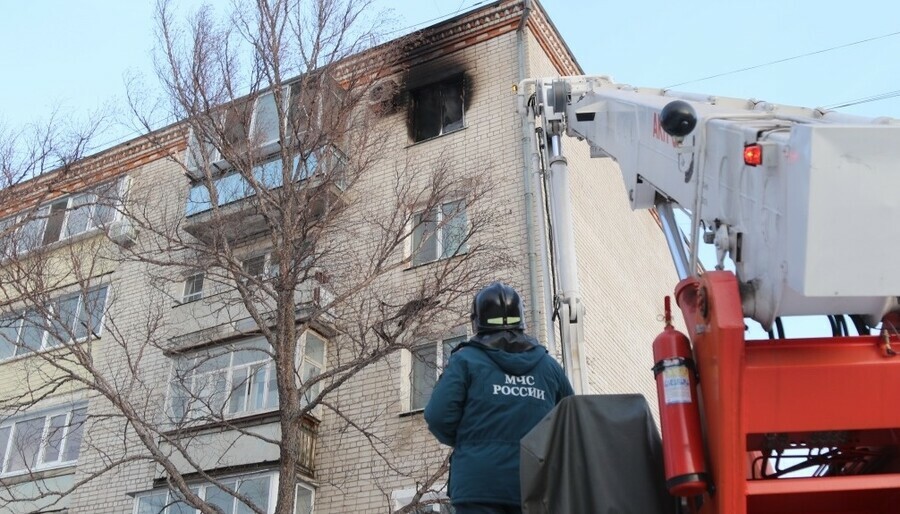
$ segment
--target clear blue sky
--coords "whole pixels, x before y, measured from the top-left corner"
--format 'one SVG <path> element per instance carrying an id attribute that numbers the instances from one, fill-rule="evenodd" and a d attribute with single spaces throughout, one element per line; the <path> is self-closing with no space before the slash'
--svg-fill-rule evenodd
<path id="1" fill-rule="evenodd" d="M 545 0 L 543 6 L 587 74 L 604 74 L 635 86 L 664 87 L 690 82 L 675 89 L 812 107 L 827 106 L 900 91 L 900 40 L 900 4 L 883 0 L 756 0 L 749 2 L 722 0 L 671 1 Z M 5 0 L 0 21 L 0 125 L 11 129 L 46 119 L 55 108 L 61 119 L 86 117 L 91 111 L 104 107 L 124 109 L 127 76 L 143 75 L 146 84 L 155 84 L 151 57 L 153 49 L 153 0 Z M 379 7 L 393 10 L 398 34 L 424 26 L 491 2 L 466 0 L 376 0 Z M 900 97 L 839 109 L 844 112 L 870 116 L 900 117 Z M 177 0 L 179 6 L 188 11 L 201 0 Z M 741 72 L 727 72 L 784 60 L 789 60 Z M 213 4 L 228 5 L 227 0 L 213 0 Z M 723 73 L 716 79 L 697 80 Z"/>
<path id="2" fill-rule="evenodd" d="M 881 0 L 756 0 L 749 2 L 710 0 L 675 2 L 668 0 L 620 1 L 582 0 L 548 0 L 541 2 L 587 74 L 608 74 L 618 81 L 642 86 L 663 87 L 900 32 L 900 3 Z M 0 81 L 0 121 L 10 127 L 45 118 L 54 107 L 64 114 L 82 115 L 103 105 L 123 105 L 126 74 L 143 74 L 152 85 L 153 0 L 6 0 L 0 22 L 0 67 L 4 80 Z M 721 77 L 687 84 L 676 89 L 815 107 L 830 105 L 900 90 L 900 34 Z M 488 2 L 468 0 L 377 0 L 379 6 L 393 10 L 399 29 L 423 26 Z M 854 114 L 900 116 L 900 97 L 841 109 Z M 185 10 L 199 4 L 200 0 L 178 0 Z"/>

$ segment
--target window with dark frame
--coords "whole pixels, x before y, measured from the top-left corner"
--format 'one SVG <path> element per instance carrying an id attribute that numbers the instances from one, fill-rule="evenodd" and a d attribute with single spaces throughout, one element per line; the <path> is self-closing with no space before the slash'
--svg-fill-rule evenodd
<path id="1" fill-rule="evenodd" d="M 411 92 L 412 100 L 412 130 L 414 141 L 418 142 L 460 130 L 464 127 L 465 92 L 463 75 L 460 74 L 439 82 L 416 89 Z"/>

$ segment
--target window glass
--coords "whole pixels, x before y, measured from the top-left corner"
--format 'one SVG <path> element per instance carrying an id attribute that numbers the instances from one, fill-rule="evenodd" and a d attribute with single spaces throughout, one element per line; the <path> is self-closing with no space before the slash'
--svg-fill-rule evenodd
<path id="1" fill-rule="evenodd" d="M 79 302 L 79 296 L 71 296 L 57 301 L 53 307 L 54 314 L 51 318 L 51 329 L 46 343 L 48 347 L 66 343 L 71 340 L 71 336 L 74 332 L 75 324 Z"/>
<path id="2" fill-rule="evenodd" d="M 413 92 L 413 107 L 414 135 L 415 141 L 421 141 L 435 137 L 441 134 L 441 123 L 442 117 L 441 98 L 440 87 L 430 86 L 418 90 Z"/>
<path id="3" fill-rule="evenodd" d="M 70 237 L 74 235 L 79 234 L 87 230 L 91 214 L 91 203 L 94 199 L 90 198 L 93 195 L 81 194 L 72 199 L 71 207 L 68 213 L 65 236 Z"/>
<path id="4" fill-rule="evenodd" d="M 92 334 L 96 336 L 100 335 L 102 331 L 102 319 L 105 311 L 106 299 L 108 289 L 107 285 L 88 292 L 80 306 L 78 321 L 74 331 L 77 338 L 80 340 Z"/>
<path id="5" fill-rule="evenodd" d="M 68 427 L 62 460 L 66 462 L 75 461 L 79 455 L 87 414 L 87 408 L 80 408 L 73 411 Z"/>
<path id="6" fill-rule="evenodd" d="M 445 258 L 465 252 L 465 240 L 467 233 L 467 224 L 464 201 L 445 203 L 442 207 L 442 220 L 444 224 L 441 229 L 442 235 L 442 253 L 441 257 Z"/>
<path id="7" fill-rule="evenodd" d="M 218 480 L 224 489 L 206 483 L 189 488 L 208 504 L 218 508 L 223 514 L 254 514 L 254 508 L 265 513 L 270 510 L 269 499 L 276 472 L 263 475 L 252 475 L 247 477 L 227 478 Z M 188 505 L 177 491 L 155 490 L 137 497 L 135 501 L 137 514 L 193 514 L 197 511 Z M 304 489 L 310 497 L 300 496 L 298 487 L 298 505 L 309 504 L 309 509 L 294 511 L 306 514 L 311 513 L 312 503 L 311 491 Z M 230 490 L 248 499 L 246 504 L 236 498 L 234 494 L 223 489 Z"/>
<path id="8" fill-rule="evenodd" d="M 59 240 L 61 234 L 63 223 L 65 219 L 68 202 L 68 198 L 51 204 L 48 218 L 46 223 L 42 240 L 43 245 L 49 244 Z"/>
<path id="9" fill-rule="evenodd" d="M 462 342 L 466 340 L 466 336 L 461 336 L 434 343 L 429 343 L 416 348 L 412 353 L 412 363 L 410 405 L 410 410 L 423 409 L 430 398 L 437 380 L 443 369 L 448 363 L 451 352 Z M 440 351 L 440 360 L 438 360 L 438 351 Z"/>
<path id="10" fill-rule="evenodd" d="M 297 486 L 295 501 L 295 514 L 312 514 L 313 504 L 313 491 L 299 484 Z"/>
<path id="11" fill-rule="evenodd" d="M 254 142 L 259 145 L 279 140 L 278 114 L 276 106 L 275 97 L 274 93 L 268 93 L 261 96 L 257 99 L 254 126 Z"/>
<path id="12" fill-rule="evenodd" d="M 238 493 L 246 497 L 252 505 L 256 506 L 260 510 L 264 512 L 268 510 L 269 483 L 269 476 L 262 476 L 241 480 L 237 490 Z M 236 511 L 239 514 L 255 514 L 253 510 L 246 504 L 239 501 Z"/>
<path id="13" fill-rule="evenodd" d="M 48 207 L 44 207 L 33 213 L 31 218 L 24 222 L 16 236 L 17 242 L 17 249 L 20 253 L 31 250 L 40 246 L 42 240 L 43 232 L 48 211 Z"/>
<path id="14" fill-rule="evenodd" d="M 437 258 L 437 239 L 435 234 L 437 227 L 437 216 L 435 212 L 429 212 L 415 215 L 413 220 L 414 226 L 412 237 L 413 259 L 412 263 L 415 265 L 433 261 Z"/>
<path id="15" fill-rule="evenodd" d="M 83 340 L 90 332 L 99 336 L 102 330 L 102 321 L 108 287 L 104 286 L 88 291 L 87 295 L 71 295 L 51 301 L 48 307 L 49 317 L 45 317 L 41 309 L 35 308 L 30 309 L 20 316 L 8 314 L 0 318 L 0 359 L 28 353 L 70 342 L 73 334 L 77 341 Z"/>
<path id="16" fill-rule="evenodd" d="M 259 277 L 265 275 L 266 254 L 249 258 L 243 261 L 242 266 L 245 273 L 253 277 Z"/>
<path id="17" fill-rule="evenodd" d="M 252 113 L 252 102 L 246 101 L 239 104 L 233 104 L 226 109 L 224 119 L 224 142 L 226 146 L 221 148 L 225 150 L 239 151 L 246 147 L 248 141 L 249 129 Z"/>
<path id="18" fill-rule="evenodd" d="M 223 177 L 215 181 L 215 188 L 218 206 L 223 206 L 230 203 L 244 198 L 253 193 L 253 190 L 240 173 L 234 172 Z"/>
<path id="19" fill-rule="evenodd" d="M 325 352 L 325 341 L 311 332 L 307 332 L 306 337 L 306 343 L 304 348 L 303 363 L 301 371 L 301 382 L 304 384 L 313 380 L 321 374 L 324 368 Z M 303 404 L 307 404 L 317 397 L 321 389 L 321 382 L 317 382 L 306 391 Z"/>
<path id="20" fill-rule="evenodd" d="M 192 127 L 189 145 L 186 151 L 185 160 L 186 166 L 190 169 L 194 170 L 199 169 L 203 166 L 219 160 L 219 155 L 217 150 L 213 144 L 209 141 L 203 141 L 204 138 L 196 131 Z"/>
<path id="21" fill-rule="evenodd" d="M 448 133 L 463 128 L 463 95 L 462 80 L 461 77 L 454 80 L 441 84 L 440 88 L 441 92 L 442 110 L 442 133 Z"/>
<path id="22" fill-rule="evenodd" d="M 15 254 L 15 232 L 16 218 L 12 217 L 0 221 L 0 258 L 5 258 L 10 257 Z"/>
<path id="23" fill-rule="evenodd" d="M 464 200 L 444 203 L 440 208 L 427 212 L 419 213 L 413 216 L 413 230 L 411 240 L 412 252 L 412 265 L 419 265 L 439 259 L 448 258 L 467 251 L 465 240 L 467 236 L 467 221 Z"/>
<path id="24" fill-rule="evenodd" d="M 3 466 L 6 460 L 8 445 L 9 447 L 9 438 L 11 430 L 11 426 L 8 426 L 0 428 L 0 471 L 3 471 Z"/>
<path id="25" fill-rule="evenodd" d="M 277 384 L 277 377 L 274 369 L 273 368 L 269 371 L 266 388 L 266 395 L 265 408 L 274 408 L 278 407 L 279 401 L 279 396 Z"/>
<path id="26" fill-rule="evenodd" d="M 249 379 L 247 375 L 248 369 L 236 370 L 233 374 L 231 391 L 229 401 L 229 412 L 233 413 L 237 412 L 241 412 L 246 409 L 248 392 Z"/>
<path id="27" fill-rule="evenodd" d="M 303 180 L 313 176 L 316 172 L 319 161 L 315 153 L 310 153 L 305 160 L 298 157 L 295 161 L 295 171 L 294 176 L 299 180 Z"/>
<path id="28" fill-rule="evenodd" d="M 45 424 L 45 418 L 42 417 L 18 422 L 14 426 L 14 431 L 7 471 L 13 472 L 33 469 L 36 463 Z"/>
<path id="29" fill-rule="evenodd" d="M 169 501 L 170 505 L 165 514 L 194 514 L 198 511 L 184 501 L 182 495 L 176 491 L 170 491 L 169 496 Z M 191 487 L 191 491 L 196 494 L 200 494 L 199 488 Z"/>
<path id="30" fill-rule="evenodd" d="M 254 179 L 258 181 L 260 185 L 268 189 L 274 189 L 283 185 L 282 161 L 280 157 L 275 158 L 254 166 L 252 173 Z"/>
<path id="31" fill-rule="evenodd" d="M 413 104 L 412 110 L 413 136 L 415 141 L 422 141 L 463 128 L 464 96 L 463 77 L 459 75 L 450 79 L 418 89 L 412 92 Z"/>
<path id="32" fill-rule="evenodd" d="M 271 349 L 268 343 L 265 339 L 260 337 L 235 345 L 232 349 L 234 356 L 234 361 L 233 365 L 237 366 L 250 363 L 261 362 L 269 360 Z"/>
<path id="33" fill-rule="evenodd" d="M 165 508 L 167 504 L 167 493 L 163 491 L 142 496 L 138 498 L 137 503 L 138 503 L 137 514 L 160 514 L 165 512 Z"/>
<path id="34" fill-rule="evenodd" d="M 267 385 L 266 377 L 270 366 L 257 366 L 248 370 L 250 375 L 249 394 L 249 402 L 247 410 L 260 410 L 266 406 L 266 393 L 265 389 Z"/>
<path id="35" fill-rule="evenodd" d="M 442 364 L 440 370 L 442 371 L 449 364 L 449 360 L 452 352 L 460 343 L 465 342 L 468 337 L 464 336 L 457 337 L 445 340 L 442 344 Z"/>
<path id="36" fill-rule="evenodd" d="M 0 318 L 0 359 L 12 357 L 16 352 L 16 345 L 18 341 L 19 331 L 21 324 L 21 319 L 17 317 L 8 317 Z"/>
<path id="37" fill-rule="evenodd" d="M 61 415 L 51 416 L 44 447 L 44 451 L 42 459 L 43 463 L 49 463 L 58 461 L 60 456 L 63 439 L 66 423 L 67 414 L 59 414 Z"/>
<path id="38" fill-rule="evenodd" d="M 23 326 L 20 335 L 20 345 L 16 354 L 21 354 L 33 352 L 41 349 L 46 328 L 46 320 L 42 314 L 34 309 L 26 311 L 23 320 Z"/>
<path id="39" fill-rule="evenodd" d="M 201 299 L 203 295 L 203 291 L 204 273 L 198 273 L 188 277 L 185 281 L 184 288 L 183 302 L 195 301 Z"/>
<path id="40" fill-rule="evenodd" d="M 91 220 L 92 227 L 105 227 L 114 220 L 116 213 L 116 205 L 123 201 L 125 182 L 124 180 L 108 182 L 96 189 L 96 194 L 92 195 L 92 199 L 95 203 Z"/>
<path id="41" fill-rule="evenodd" d="M 312 332 L 307 332 L 306 335 L 305 358 L 314 362 L 320 365 L 324 364 L 325 356 L 325 341 L 314 333 Z"/>
<path id="42" fill-rule="evenodd" d="M 436 363 L 437 352 L 435 344 L 428 344 L 413 350 L 412 361 L 411 409 L 421 409 L 425 407 L 437 380 Z"/>
<path id="43" fill-rule="evenodd" d="M 218 415 L 224 407 L 227 414 L 248 413 L 277 407 L 279 402 L 276 377 L 270 346 L 264 338 L 256 337 L 242 343 L 224 346 L 180 357 L 176 360 L 175 371 L 171 387 L 170 414 L 175 422 L 183 421 L 187 415 L 195 419 L 212 414 Z M 324 367 L 326 340 L 311 333 L 307 333 L 304 349 L 307 354 L 301 354 L 299 374 L 303 381 L 320 375 Z M 312 389 L 313 396 L 317 395 L 321 387 L 317 384 Z"/>
<path id="44" fill-rule="evenodd" d="M 186 208 L 186 214 L 188 216 L 209 210 L 212 208 L 211 200 L 209 191 L 205 184 L 198 184 L 193 186 L 190 190 L 189 196 Z"/>
<path id="45" fill-rule="evenodd" d="M 233 514 L 235 499 L 231 494 L 215 486 L 208 486 L 206 489 L 206 502 L 213 506 L 220 508 L 224 514 Z M 230 489 L 234 490 L 237 484 L 235 480 L 227 480 L 225 481 L 221 481 L 222 485 Z"/>

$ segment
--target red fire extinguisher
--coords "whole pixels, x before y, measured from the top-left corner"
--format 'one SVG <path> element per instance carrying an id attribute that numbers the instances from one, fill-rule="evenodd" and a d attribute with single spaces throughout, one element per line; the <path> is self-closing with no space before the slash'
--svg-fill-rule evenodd
<path id="1" fill-rule="evenodd" d="M 666 485 L 672 495 L 685 497 L 702 494 L 708 489 L 709 477 L 706 469 L 697 396 L 697 383 L 698 379 L 688 338 L 671 325 L 670 297 L 665 297 L 665 317 L 666 325 L 663 332 L 655 338 L 653 345 L 654 365 L 653 370 L 656 378 L 665 467 Z"/>

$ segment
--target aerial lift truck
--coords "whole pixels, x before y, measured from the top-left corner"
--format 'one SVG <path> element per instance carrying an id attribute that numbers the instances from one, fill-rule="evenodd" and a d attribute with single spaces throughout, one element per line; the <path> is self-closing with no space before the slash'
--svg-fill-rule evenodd
<path id="1" fill-rule="evenodd" d="M 687 511 L 705 514 L 883 514 L 900 512 L 900 275 L 900 121 L 744 100 L 621 85 L 605 77 L 580 76 L 525 80 L 518 87 L 519 112 L 548 164 L 548 191 L 554 240 L 563 358 L 577 391 L 588 389 L 582 343 L 584 307 L 578 290 L 564 136 L 587 141 L 592 157 L 615 159 L 620 169 L 632 209 L 656 209 L 680 280 L 673 292 L 688 334 L 674 330 L 666 307 L 667 327 L 653 343 L 658 395 L 666 484 Z M 827 315 L 834 337 L 784 339 L 783 316 Z M 746 322 L 752 319 L 770 332 L 769 340 L 745 340 Z M 713 269 L 706 271 L 698 256 L 701 245 L 712 245 L 716 255 Z M 679 229 L 678 211 L 690 219 L 688 230 Z"/>

